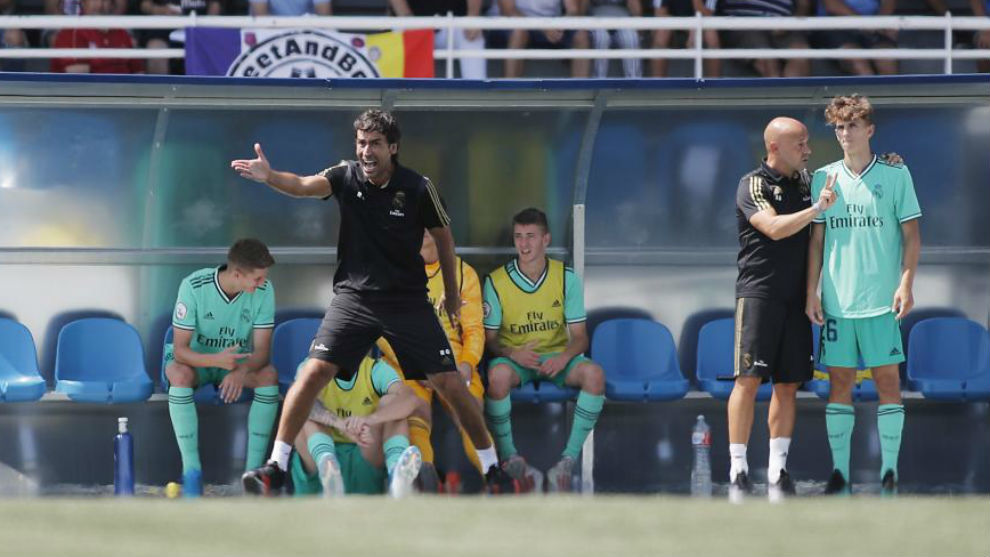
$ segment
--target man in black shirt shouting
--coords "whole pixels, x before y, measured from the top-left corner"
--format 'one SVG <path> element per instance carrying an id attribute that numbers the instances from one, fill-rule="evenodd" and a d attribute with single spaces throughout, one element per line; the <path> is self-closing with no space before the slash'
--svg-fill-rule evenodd
<path id="1" fill-rule="evenodd" d="M 811 325 L 804 312 L 805 282 L 809 236 L 808 224 L 835 201 L 834 178 L 830 178 L 816 203 L 811 203 L 810 180 L 806 167 L 811 151 L 808 145 L 808 132 L 802 122 L 779 116 L 770 122 L 763 133 L 767 155 L 761 166 L 743 176 L 737 188 L 736 211 L 740 245 L 736 291 L 734 362 L 735 384 L 728 403 L 730 470 L 730 500 L 738 502 L 750 489 L 746 451 L 752 425 L 755 400 L 761 382 L 773 379 L 773 393 L 769 409 L 770 453 L 768 472 L 768 492 L 772 500 L 794 492 L 793 484 L 784 466 L 794 426 L 796 392 L 803 381 L 811 380 L 813 371 Z"/>
<path id="2" fill-rule="evenodd" d="M 347 381 L 379 337 L 384 336 L 394 350 L 407 379 L 426 379 L 451 406 L 476 447 L 489 490 L 496 493 L 519 492 L 519 485 L 501 470 L 480 411 L 456 369 L 451 348 L 427 296 L 427 281 L 420 249 L 425 228 L 436 241 L 446 291 L 442 304 L 454 323 L 460 307 L 455 270 L 454 240 L 449 227 L 450 220 L 431 180 L 397 163 L 400 132 L 396 119 L 388 112 L 368 109 L 354 121 L 357 161 L 344 161 L 312 176 L 302 176 L 272 169 L 259 144 L 255 144 L 256 159 L 232 161 L 231 167 L 245 178 L 265 184 L 292 197 L 336 198 L 340 207 L 341 220 L 333 298 L 315 338 L 307 360 L 287 394 L 271 458 L 265 466 L 245 473 L 242 479 L 246 491 L 261 494 L 276 492 L 283 486 L 291 445 L 309 414 L 318 393 L 334 376 Z"/>

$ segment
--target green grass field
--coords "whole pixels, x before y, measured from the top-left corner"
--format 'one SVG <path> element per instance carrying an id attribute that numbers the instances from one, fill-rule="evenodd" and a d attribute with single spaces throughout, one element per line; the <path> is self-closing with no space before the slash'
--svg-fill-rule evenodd
<path id="1" fill-rule="evenodd" d="M 461 498 L 420 497 L 399 501 L 357 496 L 337 501 L 229 498 L 194 501 L 155 499 L 8 499 L 0 501 L 0 555 L 47 556 L 91 555 L 96 556 L 248 556 L 263 555 L 309 556 L 506 556 L 555 555 L 571 557 L 680 556 L 724 555 L 733 557 L 775 555 L 812 556 L 990 556 L 990 497 L 803 498 L 772 506 L 758 499 L 737 507 L 722 500 L 700 501 L 674 497 L 571 497 Z"/>

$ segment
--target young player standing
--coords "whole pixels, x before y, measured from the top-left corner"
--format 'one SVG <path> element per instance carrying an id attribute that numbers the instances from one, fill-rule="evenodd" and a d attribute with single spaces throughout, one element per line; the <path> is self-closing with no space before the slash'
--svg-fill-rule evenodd
<path id="1" fill-rule="evenodd" d="M 831 389 L 825 417 L 834 467 L 825 493 L 848 493 L 850 489 L 849 464 L 852 432 L 855 420 L 852 398 L 858 355 L 872 371 L 879 397 L 877 422 L 882 456 L 880 476 L 884 493 L 896 493 L 898 479 L 897 464 L 905 415 L 901 402 L 898 364 L 905 359 L 898 322 L 914 307 L 912 290 L 920 252 L 921 240 L 918 220 L 921 213 L 910 172 L 904 165 L 887 163 L 871 151 L 870 140 L 875 131 L 872 106 L 866 96 L 835 96 L 825 111 L 826 122 L 833 127 L 844 158 L 814 172 L 811 195 L 815 196 L 834 179 L 837 203 L 813 221 L 809 252 L 806 314 L 814 322 L 822 326 L 819 358 L 828 367 Z"/>

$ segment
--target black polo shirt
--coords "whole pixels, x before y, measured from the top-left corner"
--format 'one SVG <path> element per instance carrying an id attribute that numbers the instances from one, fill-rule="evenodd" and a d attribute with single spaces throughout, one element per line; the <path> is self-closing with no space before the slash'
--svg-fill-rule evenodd
<path id="1" fill-rule="evenodd" d="M 774 241 L 753 227 L 749 220 L 757 212 L 772 207 L 778 215 L 796 213 L 811 206 L 810 177 L 806 170 L 794 176 L 783 176 L 768 166 L 765 161 L 759 168 L 743 176 L 738 185 L 736 200 L 736 211 L 740 249 L 737 257 L 738 275 L 736 286 L 736 297 L 771 298 L 783 301 L 800 301 L 805 297 L 809 233 L 808 227 L 789 237 Z"/>
<path id="2" fill-rule="evenodd" d="M 442 206 L 438 192 L 429 179 L 407 168 L 397 165 L 391 178 L 385 186 L 377 186 L 367 181 L 359 164 L 354 161 L 344 161 L 319 173 L 330 181 L 333 196 L 339 202 L 341 219 L 337 256 L 337 269 L 334 276 L 334 292 L 373 292 L 426 293 L 426 278 L 423 259 L 420 254 L 425 229 L 447 226 L 450 220 Z"/>

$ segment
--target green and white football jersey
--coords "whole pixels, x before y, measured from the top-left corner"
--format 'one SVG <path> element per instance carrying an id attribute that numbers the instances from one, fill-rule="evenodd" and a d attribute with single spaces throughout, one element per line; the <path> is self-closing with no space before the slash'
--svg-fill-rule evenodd
<path id="1" fill-rule="evenodd" d="M 174 328 L 193 332 L 189 348 L 198 353 L 218 353 L 231 346 L 237 345 L 242 347 L 241 353 L 253 350 L 251 343 L 253 329 L 274 328 L 274 288 L 269 280 L 252 293 L 240 292 L 230 300 L 220 287 L 218 276 L 225 266 L 201 269 L 184 278 L 180 284 L 172 322 Z"/>
<path id="2" fill-rule="evenodd" d="M 909 170 L 904 165 L 889 165 L 875 156 L 859 176 L 853 175 L 841 159 L 815 171 L 812 182 L 812 199 L 817 199 L 826 182 L 827 176 L 833 173 L 837 178 L 835 189 L 838 196 L 835 204 L 813 221 L 825 224 L 822 293 L 823 312 L 833 317 L 862 318 L 877 316 L 891 311 L 893 296 L 901 279 L 903 238 L 900 223 L 921 217 L 921 212 Z"/>

